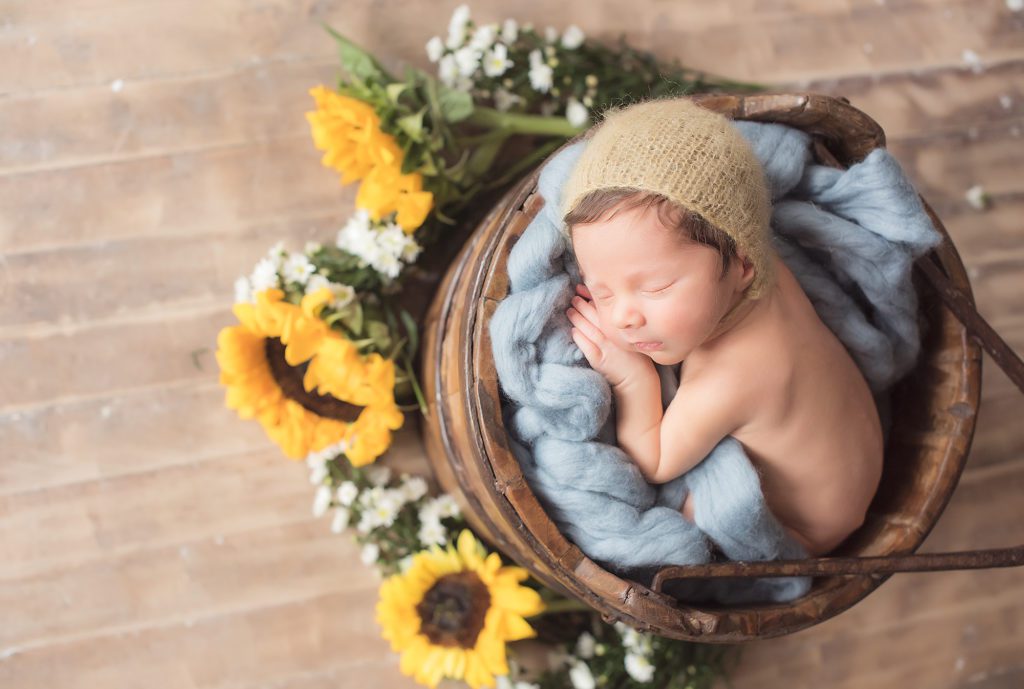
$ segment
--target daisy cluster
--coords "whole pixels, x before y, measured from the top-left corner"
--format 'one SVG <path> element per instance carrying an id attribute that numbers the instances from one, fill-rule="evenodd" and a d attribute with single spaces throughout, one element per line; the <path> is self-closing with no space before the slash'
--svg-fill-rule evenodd
<path id="1" fill-rule="evenodd" d="M 374 465 L 362 470 L 353 470 L 346 477 L 332 472 L 333 460 L 344 448 L 333 446 L 307 456 L 306 462 L 310 472 L 310 482 L 318 486 L 312 505 L 313 516 L 322 517 L 331 513 L 331 532 L 340 533 L 354 524 L 358 542 L 362 543 L 361 558 L 366 565 L 380 565 L 383 570 L 405 571 L 411 563 L 412 555 L 431 546 L 447 546 L 462 526 L 460 509 L 452 497 L 446 494 L 434 497 L 428 495 L 429 487 L 424 478 L 403 473 L 396 479 L 388 466 Z"/>
<path id="2" fill-rule="evenodd" d="M 329 280 L 325 272 L 317 268 L 310 257 L 321 248 L 319 244 L 308 243 L 303 252 L 290 252 L 285 249 L 283 242 L 278 242 L 268 251 L 267 255 L 258 261 L 250 275 L 239 277 L 235 282 L 235 303 L 255 303 L 255 293 L 269 289 L 284 289 L 297 292 L 301 295 L 314 293 L 324 287 L 329 288 L 334 296 L 330 306 L 336 309 L 342 309 L 356 298 L 355 289 L 349 285 L 333 282 Z"/>
<path id="3" fill-rule="evenodd" d="M 356 211 L 345 226 L 338 232 L 336 246 L 340 249 L 355 256 L 385 277 L 392 280 L 397 277 L 405 265 L 415 262 L 422 249 L 411 234 L 404 232 L 400 226 L 393 222 L 378 222 L 372 221 L 368 212 L 361 209 Z"/>
<path id="4" fill-rule="evenodd" d="M 608 627 L 594 628 L 600 639 L 587 631 L 580 633 L 570 654 L 563 650 L 549 652 L 549 666 L 555 674 L 549 676 L 552 686 L 560 681 L 556 678 L 567 676 L 568 682 L 574 689 L 595 689 L 602 686 L 623 686 L 624 674 L 637 684 L 653 683 L 658 667 L 668 664 L 672 666 L 670 686 L 680 689 L 692 689 L 707 686 L 707 681 L 698 677 L 698 668 L 690 659 L 673 652 L 672 644 L 679 646 L 679 642 L 639 632 L 619 621 Z"/>
<path id="5" fill-rule="evenodd" d="M 579 26 L 571 25 L 562 33 L 550 25 L 541 37 L 529 23 L 520 27 L 514 19 L 507 19 L 502 22 L 476 25 L 471 21 L 469 7 L 464 4 L 456 8 L 450 20 L 446 40 L 434 35 L 425 45 L 429 60 L 438 64 L 438 77 L 448 87 L 493 99 L 495 108 L 501 111 L 527 108 L 530 102 L 540 98 L 540 113 L 549 117 L 564 106 L 565 116 L 573 126 L 583 126 L 589 119 L 598 80 L 593 74 L 585 76 L 585 92 L 581 99 L 569 94 L 564 103 L 558 100 L 566 86 L 573 81 L 571 77 L 557 85 L 555 79 L 555 69 L 560 63 L 559 54 L 578 50 L 586 38 Z"/>

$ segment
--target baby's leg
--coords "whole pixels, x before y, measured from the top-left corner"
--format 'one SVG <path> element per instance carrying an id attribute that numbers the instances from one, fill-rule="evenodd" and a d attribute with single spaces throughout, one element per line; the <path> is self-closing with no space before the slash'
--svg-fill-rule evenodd
<path id="1" fill-rule="evenodd" d="M 681 511 L 686 519 L 694 523 L 694 506 L 693 491 L 688 492 L 683 504 Z"/>

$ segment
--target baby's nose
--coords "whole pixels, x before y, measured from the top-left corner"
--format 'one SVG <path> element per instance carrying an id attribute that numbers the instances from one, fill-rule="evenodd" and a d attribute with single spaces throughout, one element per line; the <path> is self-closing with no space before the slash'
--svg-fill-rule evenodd
<path id="1" fill-rule="evenodd" d="M 612 318 L 614 326 L 620 330 L 624 330 L 638 327 L 643 324 L 643 316 L 635 309 L 625 304 L 618 304 L 613 311 Z"/>

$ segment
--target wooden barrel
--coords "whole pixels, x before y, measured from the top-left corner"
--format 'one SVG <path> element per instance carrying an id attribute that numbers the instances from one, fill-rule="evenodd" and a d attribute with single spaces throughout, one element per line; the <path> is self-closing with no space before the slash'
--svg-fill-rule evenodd
<path id="1" fill-rule="evenodd" d="M 421 426 L 429 458 L 440 485 L 460 502 L 471 525 L 485 538 L 547 585 L 586 602 L 606 617 L 664 636 L 706 642 L 735 642 L 783 635 L 817 624 L 860 601 L 890 575 L 816 577 L 810 593 L 791 603 L 730 607 L 708 604 L 690 605 L 615 575 L 592 561 L 561 534 L 535 497 L 509 447 L 501 413 L 501 399 L 489 335 L 489 321 L 508 290 L 506 264 L 511 248 L 545 202 L 536 192 L 538 169 L 521 181 L 485 217 L 448 270 L 428 312 L 424 327 L 421 371 L 430 414 Z M 915 274 L 921 313 L 926 322 L 920 357 L 913 371 L 893 389 L 893 425 L 886 448 L 883 477 L 864 524 L 830 555 L 859 557 L 909 554 L 919 547 L 937 520 L 954 489 L 968 455 L 980 398 L 981 350 L 937 297 Z M 849 167 L 886 142 L 879 124 L 841 99 L 813 94 L 771 94 L 748 96 L 711 95 L 693 97 L 703 105 L 734 119 L 775 122 L 802 129 L 813 136 L 817 162 Z M 962 261 L 941 223 L 925 202 L 926 209 L 944 241 L 934 252 L 951 283 L 970 298 L 970 287 Z"/>

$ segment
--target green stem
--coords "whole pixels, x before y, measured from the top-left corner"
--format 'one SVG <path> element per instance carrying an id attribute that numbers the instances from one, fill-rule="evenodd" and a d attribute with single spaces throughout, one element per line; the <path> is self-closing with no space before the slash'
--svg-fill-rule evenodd
<path id="1" fill-rule="evenodd" d="M 549 117 L 529 114 L 502 112 L 491 108 L 477 107 L 465 122 L 492 129 L 502 129 L 512 133 L 544 135 L 570 137 L 582 132 L 583 128 L 574 126 L 563 117 Z"/>
<path id="2" fill-rule="evenodd" d="M 417 380 L 410 358 L 407 355 L 404 359 L 407 373 L 419 406 L 420 411 L 424 417 L 429 417 L 429 414 L 426 401 Z"/>
<path id="3" fill-rule="evenodd" d="M 561 598 L 551 601 L 545 602 L 545 609 L 537 615 L 556 614 L 566 612 L 589 612 L 593 610 L 591 607 L 579 600 L 567 598 Z"/>
<path id="4" fill-rule="evenodd" d="M 556 140 L 547 143 L 539 147 L 529 155 L 519 160 L 516 164 L 511 167 L 500 177 L 484 185 L 481 190 L 482 191 L 499 188 L 507 183 L 515 180 L 523 172 L 529 170 L 540 161 L 544 159 L 553 151 L 563 144 L 564 140 Z"/>

